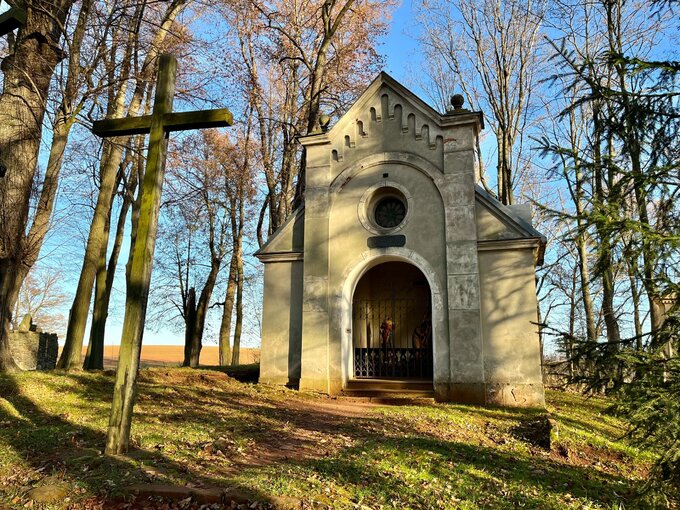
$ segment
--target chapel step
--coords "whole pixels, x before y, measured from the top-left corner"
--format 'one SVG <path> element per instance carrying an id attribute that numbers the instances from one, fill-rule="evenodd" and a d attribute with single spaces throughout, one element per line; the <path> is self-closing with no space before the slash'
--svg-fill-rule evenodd
<path id="1" fill-rule="evenodd" d="M 434 398 L 434 393 L 432 381 L 401 379 L 365 379 L 349 381 L 346 386 L 342 391 L 342 396 L 361 397 L 371 397 L 400 398 Z"/>

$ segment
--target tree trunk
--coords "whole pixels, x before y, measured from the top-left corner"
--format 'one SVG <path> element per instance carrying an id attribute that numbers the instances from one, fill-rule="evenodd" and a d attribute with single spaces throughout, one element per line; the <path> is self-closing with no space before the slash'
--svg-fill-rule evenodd
<path id="1" fill-rule="evenodd" d="M 29 200 L 36 169 L 42 133 L 42 127 L 50 82 L 56 66 L 66 56 L 59 46 L 65 19 L 73 1 L 67 0 L 49 2 L 30 0 L 25 3 L 26 13 L 26 23 L 20 29 L 12 48 L 13 52 L 4 58 L 0 67 L 3 73 L 3 89 L 0 98 L 0 371 L 17 369 L 9 351 L 9 327 L 12 315 L 11 297 L 17 293 L 16 282 L 24 256 L 24 238 L 29 210 Z"/>
<path id="2" fill-rule="evenodd" d="M 643 330 L 640 309 L 640 290 L 638 287 L 636 279 L 636 272 L 632 265 L 629 262 L 629 281 L 632 301 L 634 325 L 636 340 L 636 348 L 639 352 L 643 350 Z"/>
<path id="3" fill-rule="evenodd" d="M 112 252 L 109 258 L 108 265 L 104 270 L 104 289 L 101 295 L 96 291 L 88 349 L 84 365 L 85 369 L 103 369 L 106 324 L 111 294 L 118 260 L 123 240 L 127 213 L 130 207 L 137 184 L 138 169 L 133 168 L 127 190 L 126 189 L 118 219 Z M 95 286 L 99 289 L 99 277 Z M 104 258 L 100 263 L 106 263 Z M 107 256 L 104 251 L 103 256 Z"/>
<path id="4" fill-rule="evenodd" d="M 513 202 L 513 196 L 511 183 L 512 161 L 512 142 L 509 138 L 507 126 L 499 126 L 500 131 L 497 137 L 499 161 L 497 174 L 498 184 L 498 196 L 500 201 L 505 205 L 511 205 Z"/>
<path id="5" fill-rule="evenodd" d="M 200 356 L 200 346 L 196 345 L 197 339 L 195 333 L 197 316 L 196 303 L 196 295 L 195 288 L 191 287 L 188 292 L 184 307 L 185 335 L 184 358 L 182 366 L 197 368 Z"/>
<path id="6" fill-rule="evenodd" d="M 14 273 L 15 264 L 12 264 L 10 259 L 0 259 L 0 310 L 2 321 L 0 325 L 0 372 L 14 372 L 20 370 L 11 356 L 9 340 L 11 313 L 12 308 L 9 303 L 10 296 L 19 292 L 13 288 L 16 280 Z"/>
<path id="7" fill-rule="evenodd" d="M 584 185 L 586 181 L 584 174 L 584 167 L 579 163 L 581 149 L 579 135 L 581 122 L 577 120 L 575 112 L 570 109 L 569 116 L 570 159 L 562 155 L 562 170 L 574 205 L 577 228 L 575 235 L 575 239 L 577 250 L 577 257 L 578 273 L 580 280 L 580 291 L 586 323 L 586 338 L 588 342 L 597 342 L 597 335 L 594 307 L 591 292 L 591 282 L 588 247 L 587 202 L 585 198 Z M 572 326 L 570 333 L 573 339 L 574 330 Z M 573 291 L 578 292 L 574 285 Z"/>
<path id="8" fill-rule="evenodd" d="M 536 305 L 537 318 L 538 326 L 537 325 L 538 331 L 539 347 L 540 355 L 540 359 L 541 373 L 543 379 L 545 376 L 545 361 L 544 344 L 543 325 L 542 327 L 543 319 L 542 314 L 540 306 L 538 299 Z"/>
<path id="9" fill-rule="evenodd" d="M 236 273 L 237 277 L 236 296 L 236 319 L 232 357 L 232 365 L 238 365 L 240 362 L 240 345 L 242 329 L 243 309 L 243 262 L 242 251 L 243 235 L 245 199 L 242 193 L 239 202 L 239 219 L 234 249 L 236 257 Z"/>
<path id="10" fill-rule="evenodd" d="M 103 236 L 100 248 L 100 254 L 96 277 L 94 304 L 92 322 L 90 330 L 90 338 L 83 366 L 84 369 L 97 370 L 103 369 L 103 343 L 94 342 L 92 338 L 96 336 L 95 329 L 100 327 L 101 319 L 101 305 L 106 289 L 107 269 L 106 260 L 110 230 L 111 211 L 110 210 L 104 229 Z"/>
<path id="11" fill-rule="evenodd" d="M 581 283 L 580 287 L 586 323 L 586 337 L 588 342 L 596 342 L 597 336 L 594 315 L 592 298 L 590 290 L 590 277 L 588 263 L 588 255 L 585 235 L 585 227 L 580 213 L 577 219 L 579 226 L 579 230 L 576 240 L 578 252 L 578 260 L 579 272 Z"/>
<path id="12" fill-rule="evenodd" d="M 620 332 L 614 304 L 615 291 L 614 280 L 614 273 L 611 267 L 613 261 L 610 253 L 607 257 L 607 266 L 603 270 L 602 279 L 603 305 L 603 312 L 607 333 L 607 340 L 611 343 L 618 343 L 620 340 Z"/>
<path id="13" fill-rule="evenodd" d="M 232 359 L 232 365 L 236 366 L 240 364 L 240 347 L 242 330 L 243 314 L 243 263 L 240 243 L 241 245 L 241 240 L 239 238 L 239 255 L 237 261 L 238 278 L 237 282 L 236 303 L 236 319 L 234 337 Z"/>
<path id="14" fill-rule="evenodd" d="M 58 363 L 58 368 L 69 370 L 81 368 L 81 355 L 86 325 L 89 312 L 93 287 L 103 242 L 109 238 L 105 232 L 105 226 L 111 210 L 113 193 L 116 181 L 117 171 L 121 162 L 122 152 L 121 140 L 105 141 L 105 149 L 100 168 L 101 181 L 96 205 L 90 229 L 80 276 L 69 318 L 66 338 L 63 351 Z"/>
<path id="15" fill-rule="evenodd" d="M 598 249 L 598 267 L 601 274 L 603 289 L 602 309 L 607 333 L 607 341 L 613 345 L 617 345 L 620 340 L 620 332 L 614 306 L 615 289 L 614 284 L 613 259 L 611 248 L 611 235 L 603 221 L 599 220 L 594 223 L 601 243 Z M 608 172 L 605 172 L 604 163 L 601 152 L 602 137 L 604 133 L 601 118 L 601 105 L 597 104 L 593 106 L 593 153 L 595 202 L 594 207 L 599 210 L 602 217 L 609 218 L 610 210 L 615 203 L 616 198 L 606 192 L 605 188 L 610 191 L 612 183 L 608 180 Z"/>
<path id="16" fill-rule="evenodd" d="M 225 366 L 230 364 L 232 359 L 231 349 L 230 345 L 231 327 L 238 275 L 237 254 L 235 248 L 232 253 L 229 271 L 229 275 L 220 329 L 219 344 L 220 365 Z"/>
<path id="17" fill-rule="evenodd" d="M 577 291 L 576 289 L 577 285 L 577 279 L 575 271 L 571 281 L 571 291 L 569 294 L 569 335 L 566 340 L 565 349 L 568 363 L 569 377 L 573 378 L 575 374 L 574 349 L 574 341 L 576 325 L 577 297 L 576 299 Z"/>
<path id="18" fill-rule="evenodd" d="M 211 297 L 214 289 L 221 264 L 221 259 L 217 258 L 213 258 L 211 265 L 211 270 L 204 286 L 201 292 L 196 309 L 196 319 L 194 327 L 194 334 L 195 340 L 194 344 L 197 350 L 195 357 L 195 364 L 192 356 L 192 367 L 197 367 L 199 363 L 199 359 L 202 346 L 202 340 L 204 332 L 206 318 Z"/>

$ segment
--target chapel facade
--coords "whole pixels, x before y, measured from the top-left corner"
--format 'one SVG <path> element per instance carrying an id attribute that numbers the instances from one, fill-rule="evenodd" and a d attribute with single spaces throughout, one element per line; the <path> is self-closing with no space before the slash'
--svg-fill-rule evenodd
<path id="1" fill-rule="evenodd" d="M 541 264 L 547 239 L 532 227 L 529 206 L 503 206 L 476 184 L 478 137 L 483 127 L 483 115 L 458 106 L 443 115 L 437 112 L 388 75 L 382 72 L 341 119 L 327 130 L 301 138 L 307 157 L 305 202 L 255 255 L 265 264 L 260 382 L 291 385 L 333 394 L 373 388 L 427 389 L 440 401 L 525 406 L 544 406 L 535 287 L 535 266 Z"/>

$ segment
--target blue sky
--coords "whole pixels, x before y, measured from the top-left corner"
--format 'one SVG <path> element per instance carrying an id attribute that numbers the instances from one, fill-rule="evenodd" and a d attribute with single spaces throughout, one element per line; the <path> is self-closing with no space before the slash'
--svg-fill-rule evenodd
<path id="1" fill-rule="evenodd" d="M 413 8 L 413 4 L 410 0 L 406 0 L 395 10 L 389 32 L 383 42 L 383 49 L 387 59 L 385 71 L 393 77 L 407 86 L 409 69 L 420 56 L 418 53 L 418 45 L 413 36 L 415 28 Z"/>

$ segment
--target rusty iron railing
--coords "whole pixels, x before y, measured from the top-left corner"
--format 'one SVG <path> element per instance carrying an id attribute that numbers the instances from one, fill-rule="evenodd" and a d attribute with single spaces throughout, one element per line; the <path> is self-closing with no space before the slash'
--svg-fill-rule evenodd
<path id="1" fill-rule="evenodd" d="M 354 378 L 388 378 L 431 379 L 433 366 L 432 351 L 432 334 L 430 306 L 421 299 L 403 298 L 391 298 L 387 299 L 354 299 L 353 311 Z"/>

